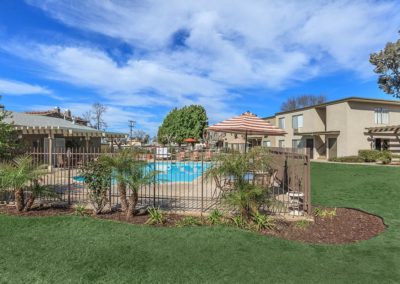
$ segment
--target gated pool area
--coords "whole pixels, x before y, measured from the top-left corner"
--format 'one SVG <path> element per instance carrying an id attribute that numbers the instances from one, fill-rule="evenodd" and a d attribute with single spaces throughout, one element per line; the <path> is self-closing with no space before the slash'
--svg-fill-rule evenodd
<path id="1" fill-rule="evenodd" d="M 146 163 L 145 171 L 157 171 L 153 183 L 141 187 L 139 193 L 139 206 L 151 206 L 174 212 L 206 213 L 214 209 L 229 211 L 233 210 L 224 203 L 221 198 L 225 191 L 230 177 L 211 178 L 205 174 L 213 165 L 213 155 L 226 154 L 206 149 L 202 151 L 194 151 L 186 150 L 183 155 L 181 150 L 175 149 L 165 157 L 157 157 L 155 149 L 146 149 L 147 153 L 139 158 Z M 310 163 L 308 155 L 298 149 L 280 148 L 270 148 L 271 162 L 271 170 L 264 172 L 256 172 L 248 173 L 247 177 L 250 181 L 263 187 L 268 193 L 271 201 L 262 209 L 270 214 L 289 215 L 303 215 L 311 213 L 310 175 Z M 109 153 L 90 153 L 73 151 L 49 154 L 36 151 L 30 153 L 37 164 L 48 164 L 49 158 L 54 166 L 44 178 L 43 183 L 52 186 L 60 194 L 60 199 L 44 197 L 38 198 L 38 202 L 71 204 L 88 202 L 89 190 L 79 172 L 80 167 L 90 161 L 97 159 L 102 155 L 113 155 Z M 108 196 L 109 208 L 119 207 L 120 203 L 115 180 L 113 179 Z M 3 194 L 0 198 L 2 202 L 13 202 L 13 194 Z M 128 195 L 132 194 L 128 188 Z"/>

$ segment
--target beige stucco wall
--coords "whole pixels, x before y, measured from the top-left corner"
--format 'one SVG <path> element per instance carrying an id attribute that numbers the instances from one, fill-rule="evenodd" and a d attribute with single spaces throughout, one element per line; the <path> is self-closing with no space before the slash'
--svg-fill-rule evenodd
<path id="1" fill-rule="evenodd" d="M 374 127 L 394 125 L 400 125 L 400 106 L 384 104 L 375 104 L 359 102 L 348 102 L 348 108 L 346 140 L 347 144 L 344 151 L 346 155 L 357 155 L 359 149 L 371 149 L 371 141 L 368 140 L 368 136 L 364 134 L 366 127 Z M 381 108 L 388 109 L 389 116 L 388 123 L 384 124 L 376 124 L 375 121 L 374 114 L 375 108 Z M 390 138 L 393 145 L 395 142 L 395 136 L 387 137 L 389 136 L 382 136 L 382 138 Z M 375 138 L 380 137 L 377 134 Z"/>
<path id="2" fill-rule="evenodd" d="M 328 144 L 327 139 L 337 137 L 337 156 L 344 156 L 357 155 L 360 149 L 371 149 L 371 142 L 367 134 L 365 135 L 366 128 L 382 126 L 386 124 L 375 124 L 374 112 L 376 108 L 384 108 L 389 110 L 389 122 L 385 125 L 400 125 L 400 105 L 396 105 L 388 103 L 353 102 L 349 101 L 325 106 L 325 109 L 317 109 L 313 108 L 284 114 L 278 114 L 273 121 L 277 127 L 279 123 L 279 118 L 285 117 L 285 130 L 288 134 L 284 138 L 280 137 L 271 138 L 273 146 L 278 146 L 280 138 L 285 140 L 285 147 L 292 147 L 292 139 L 301 139 L 301 144 L 305 147 L 305 140 L 314 136 L 307 136 L 296 135 L 292 126 L 292 117 L 296 115 L 303 114 L 303 127 L 298 129 L 298 133 L 325 131 L 339 131 L 340 135 L 319 135 L 314 137 L 314 158 L 318 158 L 322 156 L 329 158 Z M 395 151 L 400 150 L 400 138 L 393 135 L 389 138 L 389 145 L 391 150 Z M 388 139 L 388 136 L 382 136 L 382 138 Z M 380 137 L 375 134 L 375 138 Z"/>
<path id="3" fill-rule="evenodd" d="M 305 146 L 306 138 L 312 138 L 312 136 L 307 137 L 307 136 L 296 135 L 293 128 L 292 121 L 293 116 L 299 115 L 303 115 L 303 127 L 298 128 L 298 132 L 324 131 L 325 127 L 323 119 L 320 115 L 320 112 L 313 108 L 314 109 L 310 109 L 283 114 L 278 114 L 273 121 L 274 121 L 275 125 L 279 127 L 279 119 L 285 117 L 285 126 L 284 130 L 288 133 L 284 136 L 270 137 L 272 146 L 277 147 L 279 146 L 279 141 L 284 139 L 284 146 L 290 148 L 292 147 L 292 142 L 295 138 L 301 140 L 300 144 Z M 314 148 L 314 157 L 319 157 L 318 152 Z M 314 140 L 314 145 L 320 146 L 320 141 Z"/>

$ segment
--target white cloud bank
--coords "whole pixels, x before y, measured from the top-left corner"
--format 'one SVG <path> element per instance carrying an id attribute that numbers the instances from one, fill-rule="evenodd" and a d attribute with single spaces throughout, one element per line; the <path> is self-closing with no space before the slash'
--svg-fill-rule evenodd
<path id="1" fill-rule="evenodd" d="M 56 19 L 72 27 L 97 33 L 124 41 L 136 51 L 121 64 L 116 62 L 101 46 L 79 45 L 55 45 L 32 42 L 12 42 L 1 48 L 36 62 L 46 67 L 47 77 L 94 89 L 115 108 L 127 107 L 176 106 L 192 103 L 199 103 L 205 105 L 213 121 L 225 118 L 235 112 L 232 101 L 238 96 L 230 91 L 239 88 L 264 88 L 267 94 L 269 89 L 283 89 L 292 84 L 341 70 L 349 70 L 360 76 L 367 78 L 373 73 L 368 61 L 369 54 L 381 48 L 386 42 L 395 38 L 400 22 L 400 2 L 396 1 L 236 1 L 229 0 L 211 1 L 61 1 L 29 0 L 30 4 L 40 8 Z"/>
<path id="2" fill-rule="evenodd" d="M 50 95 L 52 92 L 48 89 L 45 87 L 30 84 L 18 81 L 3 79 L 0 78 L 0 95 L 24 95 L 37 94 Z"/>

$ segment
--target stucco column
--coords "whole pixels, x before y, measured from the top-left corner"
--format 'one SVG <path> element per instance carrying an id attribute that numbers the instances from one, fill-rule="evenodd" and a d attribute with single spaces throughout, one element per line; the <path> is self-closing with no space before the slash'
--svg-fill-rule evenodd
<path id="1" fill-rule="evenodd" d="M 49 157 L 48 158 L 48 169 L 51 173 L 53 166 L 53 149 L 54 137 L 53 133 L 50 133 L 48 137 L 48 153 Z"/>
<path id="2" fill-rule="evenodd" d="M 88 153 L 89 151 L 89 146 L 90 138 L 89 137 L 85 137 L 85 152 Z"/>

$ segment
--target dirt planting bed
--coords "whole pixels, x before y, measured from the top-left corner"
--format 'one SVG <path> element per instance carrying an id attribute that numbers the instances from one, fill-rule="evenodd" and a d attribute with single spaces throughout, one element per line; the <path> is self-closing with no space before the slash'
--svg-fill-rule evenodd
<path id="1" fill-rule="evenodd" d="M 379 234 L 385 230 L 386 226 L 382 218 L 378 216 L 354 209 L 344 208 L 319 208 L 328 212 L 334 212 L 334 214 L 327 216 L 315 216 L 313 221 L 308 221 L 304 220 L 298 221 L 292 221 L 284 219 L 276 219 L 273 223 L 273 228 L 260 231 L 259 233 L 268 236 L 273 236 L 285 239 L 310 243 L 327 244 L 339 244 L 350 243 L 369 239 Z M 30 216 L 35 217 L 61 215 L 71 215 L 75 214 L 74 209 L 63 207 L 52 207 L 36 208 L 28 212 L 18 212 L 14 207 L 10 206 L 0 205 L 0 213 L 5 214 L 21 216 Z M 109 212 L 95 216 L 95 218 L 135 224 L 145 224 L 149 217 L 148 215 L 142 215 L 136 216 L 127 221 L 124 212 Z M 164 224 L 151 225 L 157 227 L 174 227 L 187 216 L 175 214 L 164 214 L 165 220 Z M 209 225 L 206 218 L 198 221 L 206 226 Z M 229 219 L 225 219 L 225 224 L 229 223 Z M 87 216 L 93 216 L 88 213 Z"/>

